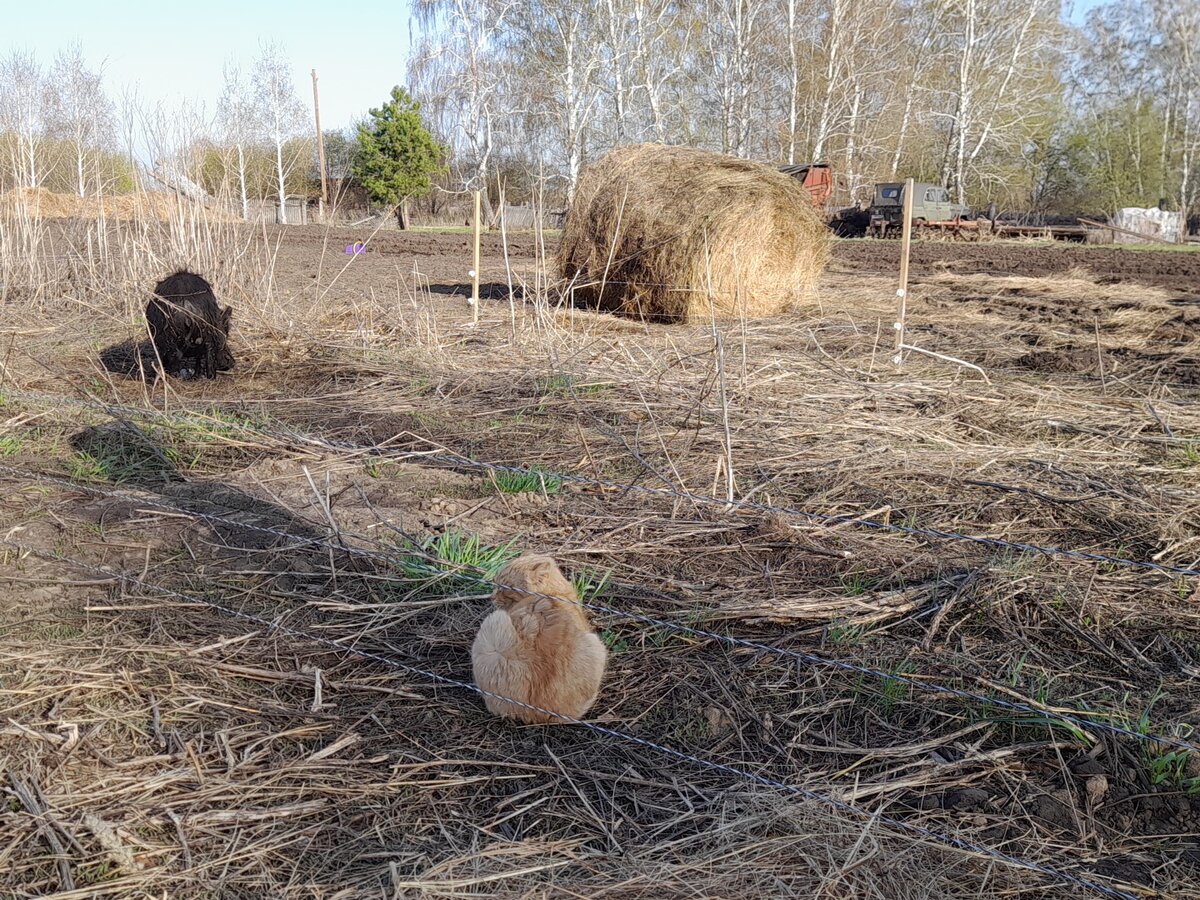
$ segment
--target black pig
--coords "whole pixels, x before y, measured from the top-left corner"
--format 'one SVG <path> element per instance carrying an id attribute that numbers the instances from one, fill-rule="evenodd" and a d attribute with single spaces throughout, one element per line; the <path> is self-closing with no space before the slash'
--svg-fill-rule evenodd
<path id="1" fill-rule="evenodd" d="M 216 377 L 217 372 L 231 370 L 236 363 L 227 346 L 232 312 L 231 306 L 220 307 L 208 282 L 199 275 L 183 270 L 170 275 L 159 282 L 154 289 L 156 296 L 147 305 L 146 314 L 150 335 L 163 369 L 170 374 L 186 379 L 196 375 L 211 379 Z"/>

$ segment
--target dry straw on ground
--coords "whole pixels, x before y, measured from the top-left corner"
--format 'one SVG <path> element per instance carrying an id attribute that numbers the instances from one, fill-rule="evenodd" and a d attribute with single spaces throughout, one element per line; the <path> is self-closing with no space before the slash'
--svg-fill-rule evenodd
<path id="1" fill-rule="evenodd" d="M 479 325 L 445 294 L 466 272 L 462 235 L 376 235 L 370 254 L 345 256 L 356 231 L 223 225 L 195 220 L 24 222 L 0 232 L 0 465 L 68 480 L 76 489 L 10 473 L 0 478 L 0 535 L 424 670 L 469 679 L 469 646 L 488 601 L 478 584 L 426 593 L 401 566 L 406 532 L 421 540 L 450 533 L 557 555 L 604 606 L 935 683 L 1180 735 L 1197 722 L 1200 583 L 1108 566 L 723 508 L 669 495 L 556 482 L 553 471 L 692 494 L 714 494 L 731 460 L 737 499 L 1192 566 L 1200 552 L 1200 355 L 1190 300 L 1074 278 L 1015 281 L 989 273 L 942 279 L 929 259 L 914 267 L 915 329 L 923 346 L 984 366 L 992 382 L 917 358 L 897 377 L 885 361 L 892 275 L 873 261 L 822 278 L 822 308 L 727 329 L 723 363 L 708 326 L 649 328 L 609 316 L 571 314 L 571 329 L 550 327 L 547 296 L 482 305 Z M 0 558 L 0 893 L 6 896 L 573 897 L 1076 898 L 1029 873 L 916 842 L 822 807 L 788 802 L 743 782 L 575 728 L 516 728 L 489 715 L 479 699 L 292 633 L 10 550 Z M 749 652 L 618 615 L 596 615 L 613 656 L 595 719 L 606 726 L 1031 860 L 1154 895 L 1197 897 L 1198 765 L 1149 742 L 1089 738 L 1010 710 L 936 697 L 903 681 Z M 234 305 L 239 369 L 217 380 L 144 382 L 105 368 L 98 347 L 141 339 L 145 287 L 182 260 L 213 276 L 219 298 Z M 529 487 L 437 465 L 439 450 L 542 471 Z M 515 265 L 540 266 L 534 240 L 507 236 Z M 348 449 L 365 443 L 423 454 L 403 464 Z M 351 559 L 328 545 L 385 550 L 397 565 Z M 481 265 L 495 283 L 506 274 L 498 240 Z M 70 405 L 85 398 L 129 408 L 116 416 Z M 889 253 L 883 242 L 843 242 L 844 253 Z M 937 254 L 957 266 L 971 249 L 945 243 Z M 277 542 L 248 524 L 298 536 Z M 99 499 L 79 485 L 130 495 Z M 419 274 L 395 263 L 420 255 Z"/>
<path id="2" fill-rule="evenodd" d="M 645 144 L 615 149 L 582 174 L 567 221 L 558 257 L 560 270 L 577 302 L 652 321 L 678 322 L 697 317 L 761 317 L 782 312 L 793 302 L 812 294 L 830 255 L 830 235 L 799 182 L 764 165 L 700 150 Z"/>
<path id="3" fill-rule="evenodd" d="M 0 194 L 0 213 L 28 215 L 33 218 L 54 219 L 82 218 L 93 219 L 100 217 L 125 221 L 144 219 L 168 220 L 195 205 L 170 193 L 141 191 L 131 194 L 98 195 L 84 197 L 53 192 L 43 188 L 25 188 L 11 190 Z M 207 214 L 221 221 L 235 221 L 234 216 L 210 208 Z"/>

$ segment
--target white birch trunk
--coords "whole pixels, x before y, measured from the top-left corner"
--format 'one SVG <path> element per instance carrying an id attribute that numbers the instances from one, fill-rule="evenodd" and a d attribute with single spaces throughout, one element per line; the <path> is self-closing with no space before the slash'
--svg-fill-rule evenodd
<path id="1" fill-rule="evenodd" d="M 790 67 L 788 130 L 788 163 L 794 165 L 796 160 L 797 125 L 800 75 L 796 31 L 797 0 L 788 0 L 787 17 L 788 26 L 787 37 Z"/>
<path id="2" fill-rule="evenodd" d="M 246 165 L 244 151 L 244 147 L 240 141 L 237 145 L 238 169 L 238 177 L 241 207 L 241 213 L 243 221 L 249 221 L 249 208 L 247 187 L 246 180 Z"/>
<path id="3" fill-rule="evenodd" d="M 279 106 L 279 98 L 277 92 L 274 92 L 274 99 L 273 118 L 274 122 L 272 134 L 275 151 L 276 176 L 278 199 L 278 222 L 282 225 L 287 225 L 286 194 L 286 178 L 283 160 L 283 147 L 284 141 L 282 133 L 281 112 Z"/>
<path id="4" fill-rule="evenodd" d="M 824 72 L 824 86 L 821 108 L 813 148 L 813 162 L 821 161 L 832 126 L 834 114 L 834 96 L 837 89 L 842 62 L 841 57 L 842 25 L 847 0 L 833 0 L 830 10 Z"/>

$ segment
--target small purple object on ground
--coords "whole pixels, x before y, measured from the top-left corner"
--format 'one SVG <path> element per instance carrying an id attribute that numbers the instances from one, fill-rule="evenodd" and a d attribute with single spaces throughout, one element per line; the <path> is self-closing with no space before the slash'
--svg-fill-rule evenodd
<path id="1" fill-rule="evenodd" d="M 353 244 L 346 245 L 345 252 L 348 255 L 358 255 L 366 252 L 365 244 L 361 242 L 357 242 Z"/>

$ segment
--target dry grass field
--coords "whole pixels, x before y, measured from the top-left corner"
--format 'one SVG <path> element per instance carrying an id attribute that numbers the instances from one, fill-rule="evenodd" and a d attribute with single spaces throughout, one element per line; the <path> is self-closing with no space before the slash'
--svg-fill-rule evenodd
<path id="1" fill-rule="evenodd" d="M 181 208 L 158 221 L 42 220 L 0 211 L 0 891 L 6 897 L 1042 898 L 1087 896 L 1094 891 L 968 848 L 982 847 L 1134 897 L 1200 897 L 1200 751 L 1200 628 L 1200 254 L 1018 245 L 919 245 L 907 319 L 910 343 L 968 366 L 914 351 L 899 370 L 891 363 L 896 247 L 842 241 L 812 303 L 775 319 L 651 327 L 561 305 L 552 288 L 554 235 L 486 235 L 479 325 L 467 305 L 470 235 L 244 227 Z M 488 606 L 488 572 L 522 549 L 550 552 L 579 584 L 612 657 L 602 693 L 585 726 L 521 727 L 491 717 L 469 689 L 471 639 Z M 233 304 L 236 370 L 210 382 L 137 378 L 148 291 L 158 277 L 184 263 L 211 278 L 220 301 Z"/>

